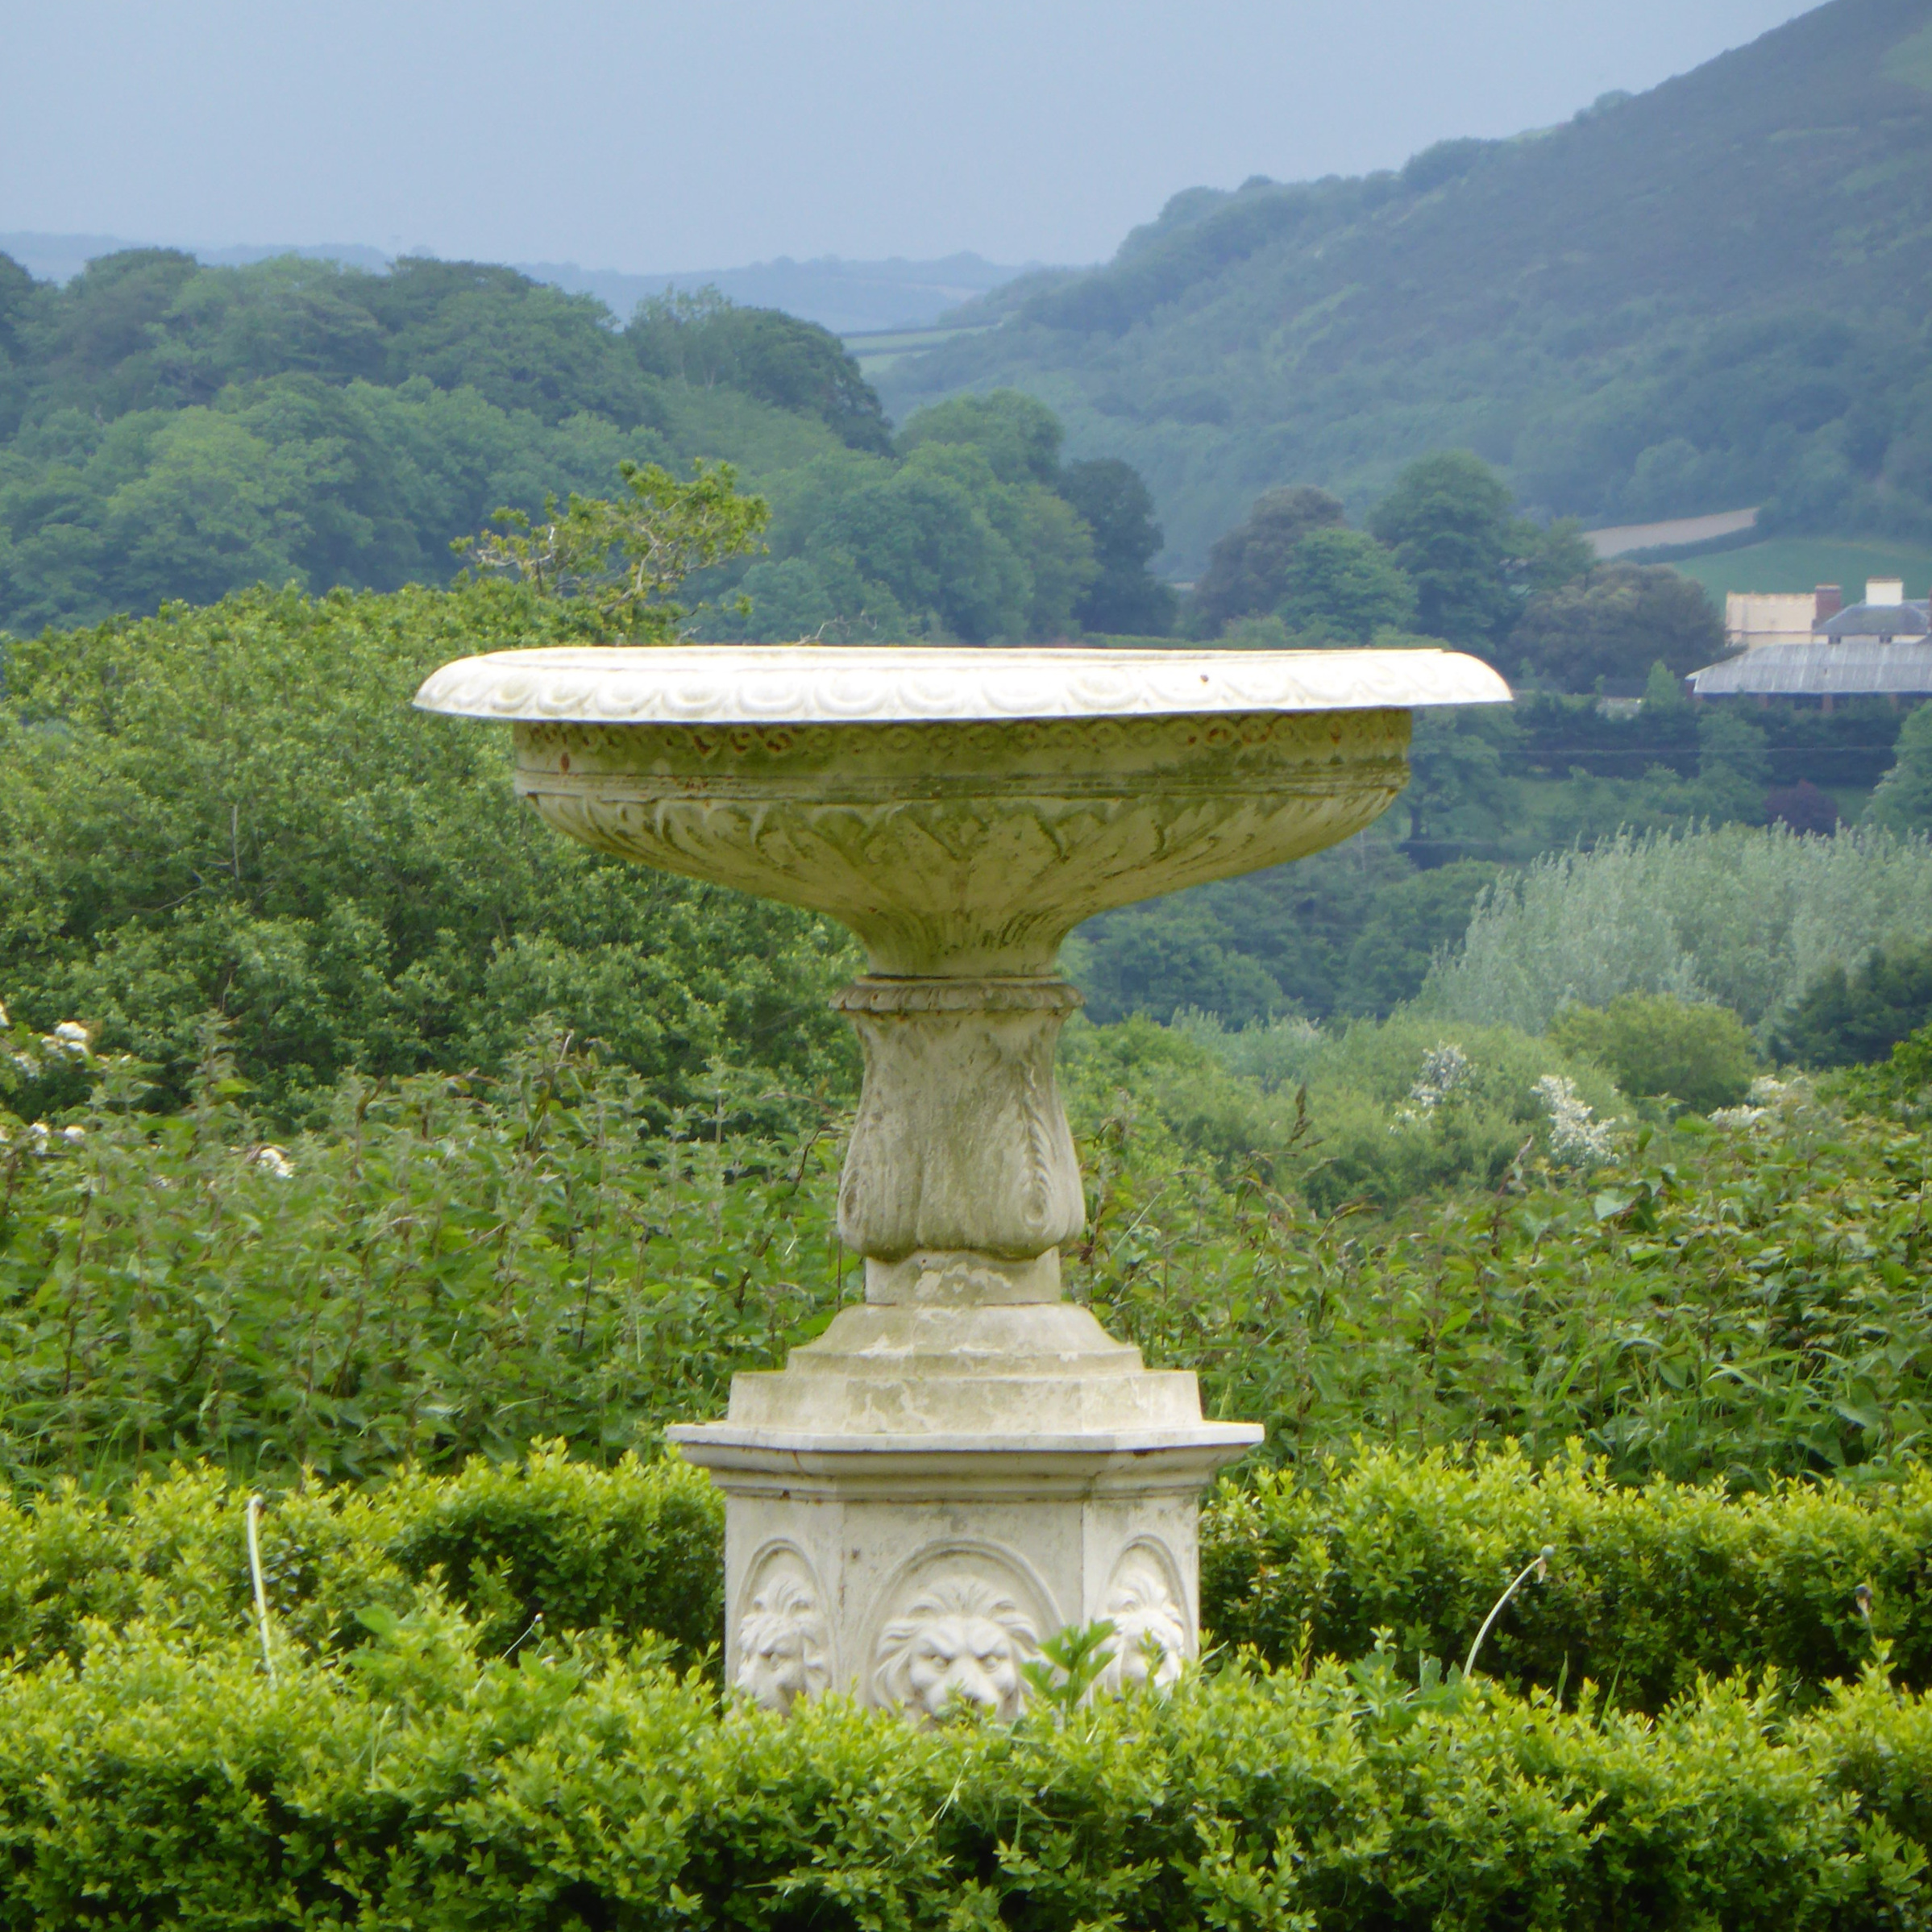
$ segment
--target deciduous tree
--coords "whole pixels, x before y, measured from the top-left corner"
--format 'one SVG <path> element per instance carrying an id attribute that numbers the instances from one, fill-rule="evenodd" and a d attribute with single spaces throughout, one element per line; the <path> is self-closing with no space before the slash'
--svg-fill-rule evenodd
<path id="1" fill-rule="evenodd" d="M 1311 530 L 1343 524 L 1341 502 L 1325 491 L 1303 484 L 1272 489 L 1257 500 L 1247 518 L 1215 544 L 1197 585 L 1188 615 L 1190 630 L 1211 638 L 1232 619 L 1273 612 L 1286 592 L 1289 565 L 1298 545 Z"/>

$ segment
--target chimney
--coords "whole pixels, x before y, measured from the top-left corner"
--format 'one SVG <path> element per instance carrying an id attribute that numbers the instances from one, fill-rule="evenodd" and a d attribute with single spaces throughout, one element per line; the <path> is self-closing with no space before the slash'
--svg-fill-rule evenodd
<path id="1" fill-rule="evenodd" d="M 1868 605 L 1895 606 L 1904 602 L 1904 587 L 1902 579 L 1869 579 L 1866 584 L 1864 600 Z"/>
<path id="2" fill-rule="evenodd" d="M 1836 584 L 1819 584 L 1815 588 L 1814 629 L 1820 627 L 1838 615 L 1843 609 L 1842 588 Z"/>

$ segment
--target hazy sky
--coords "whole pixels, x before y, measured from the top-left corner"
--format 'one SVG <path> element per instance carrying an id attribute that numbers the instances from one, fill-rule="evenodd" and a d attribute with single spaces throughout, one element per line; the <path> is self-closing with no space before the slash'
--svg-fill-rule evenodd
<path id="1" fill-rule="evenodd" d="M 205 243 L 355 242 L 488 259 L 563 260 L 636 271 L 725 267 L 778 255 L 932 256 L 969 247 L 999 261 L 1099 260 L 1178 189 L 1391 166 L 1444 135 L 1506 134 L 1565 118 L 1607 89 L 1643 89 L 1807 10 L 1788 0 L 552 0 L 549 6 L 446 0 L 176 1 L 0 0 L 7 98 L 0 119 L 0 228 L 88 232 Z"/>

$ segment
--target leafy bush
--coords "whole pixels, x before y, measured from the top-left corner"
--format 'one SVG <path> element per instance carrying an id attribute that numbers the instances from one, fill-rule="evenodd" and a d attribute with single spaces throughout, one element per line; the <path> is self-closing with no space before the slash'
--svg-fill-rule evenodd
<path id="1" fill-rule="evenodd" d="M 562 1435 L 582 1454 L 613 1459 L 673 1417 L 716 1412 L 733 1369 L 779 1361 L 803 1324 L 837 1305 L 844 1274 L 831 1230 L 834 1143 L 821 1127 L 774 1141 L 754 1130 L 781 1099 L 765 1082 L 721 1075 L 707 1107 L 667 1115 L 647 1085 L 558 1040 L 538 1039 L 497 1080 L 423 1076 L 389 1085 L 350 1076 L 334 1097 L 329 1128 L 273 1145 L 214 1061 L 186 1113 L 158 1116 L 125 1106 L 125 1068 L 105 1067 L 102 1104 L 80 1111 L 63 1132 L 0 1119 L 0 1473 L 32 1481 L 59 1473 L 95 1479 L 202 1454 L 243 1473 L 313 1465 L 330 1477 L 370 1477 L 409 1460 L 438 1466 Z"/>
<path id="2" fill-rule="evenodd" d="M 1433 970 L 1418 1001 L 1422 1010 L 1447 1024 L 1503 1024 L 1540 1032 L 1566 1004 L 1602 1008 L 1627 991 L 1718 1000 L 1764 1038 L 1795 1001 L 1833 965 L 1851 965 L 1876 947 L 1916 942 L 1932 924 L 1932 841 L 1880 831 L 1842 829 L 1834 838 L 1801 837 L 1783 828 L 1727 827 L 1676 836 L 1617 837 L 1589 850 L 1548 854 L 1494 886 L 1476 907 L 1462 949 Z"/>
<path id="3" fill-rule="evenodd" d="M 1794 833 L 1831 837 L 1842 822 L 1837 804 L 1830 794 L 1806 778 L 1789 787 L 1775 787 L 1767 793 L 1764 802 L 1766 821 L 1784 824 Z"/>
<path id="4" fill-rule="evenodd" d="M 1552 1021 L 1548 1037 L 1565 1051 L 1607 1069 L 1623 1092 L 1634 1097 L 1672 1098 L 1703 1115 L 1744 1102 L 1759 1068 L 1751 1035 L 1730 1009 L 1706 1002 L 1689 1003 L 1668 995 L 1622 994 L 1600 1012 L 1577 1005 L 1566 1008 Z"/>
<path id="5" fill-rule="evenodd" d="M 855 1062 L 823 995 L 851 968 L 850 941 L 808 914 L 596 855 L 544 828 L 512 795 L 507 733 L 413 712 L 409 700 L 430 668 L 472 650 L 559 640 L 573 621 L 558 605 L 503 584 L 377 596 L 244 593 L 215 607 L 10 645 L 0 721 L 0 986 L 20 1016 L 44 1028 L 73 1018 L 160 1067 L 164 1093 L 178 1098 L 200 1053 L 204 1016 L 220 1012 L 239 1071 L 286 1120 L 319 1104 L 347 1066 L 372 1076 L 498 1067 L 540 1014 L 602 1041 L 675 1103 L 688 1100 L 727 1043 L 754 1041 L 783 1078 L 849 1092 Z"/>
<path id="6" fill-rule="evenodd" d="M 1183 1016 L 1182 1026 L 1230 1064 L 1265 1068 L 1278 1093 L 1265 1124 L 1252 1130 L 1255 1146 L 1273 1157 L 1272 1173 L 1321 1212 L 1355 1200 L 1387 1207 L 1453 1185 L 1492 1186 L 1522 1157 L 1552 1152 L 1552 1080 L 1602 1123 L 1617 1110 L 1617 1091 L 1593 1066 L 1568 1056 L 1561 1046 L 1495 1028 L 1460 1028 L 1452 1037 L 1428 1022 L 1400 1015 L 1384 1023 L 1357 1021 L 1331 1035 L 1291 1022 L 1228 1032 L 1205 1016 Z"/>
<path id="7" fill-rule="evenodd" d="M 816 1922 L 924 1930 L 1020 1923 L 1045 1932 L 1218 1925 L 1336 1928 L 1776 1924 L 1839 1932 L 1881 1924 L 1922 1926 L 1932 1713 L 1872 1672 L 1814 1717 L 1792 1716 L 1740 1684 L 1708 1686 L 1656 1718 L 1519 1698 L 1494 1684 L 1406 1683 L 1387 1653 L 1293 1673 L 1245 1670 L 1071 1712 L 912 1728 L 900 1716 L 829 1698 L 783 1718 L 720 1706 L 711 1687 L 598 1638 L 530 1644 L 502 1660 L 455 1607 L 432 1602 L 403 1618 L 372 1617 L 374 1639 L 342 1658 L 287 1656 L 272 1688 L 247 1639 L 196 1639 L 148 1624 L 98 1643 L 80 1673 L 60 1665 L 0 1679 L 0 1926 L 566 1927 L 670 1924 L 781 1931 Z"/>
<path id="8" fill-rule="evenodd" d="M 1420 1444 L 1519 1437 L 1538 1460 L 1580 1436 L 1622 1481 L 1888 1465 L 1924 1444 L 1932 1353 L 1917 1181 L 1926 1131 L 1815 1104 L 1801 1087 L 1710 1130 L 1624 1137 L 1603 1156 L 1560 1150 L 1561 1109 L 1540 1085 L 1566 1063 L 1543 1043 L 1411 1024 L 1317 1044 L 1357 1084 L 1325 1088 L 1303 1039 L 1276 1039 L 1274 1087 L 1232 1074 L 1203 1040 L 1145 1023 L 1069 1032 L 1065 1079 L 1087 1178 L 1088 1234 L 1064 1257 L 1071 1290 L 1157 1364 L 1199 1369 L 1211 1411 L 1264 1421 L 1271 1456 L 1298 1460 L 1377 1434 Z M 833 1236 L 840 1118 L 799 1107 L 763 1080 L 720 1074 L 708 1105 L 666 1114 L 650 1087 L 592 1056 L 539 1037 L 497 1078 L 343 1081 L 326 1127 L 275 1143 L 214 1059 L 182 1113 L 130 1109 L 121 1067 L 66 1062 L 15 1096 L 37 1119 L 0 1116 L 0 1476 L 14 1485 L 70 1477 L 99 1486 L 201 1455 L 251 1481 L 311 1464 L 330 1479 L 376 1477 L 409 1460 L 442 1468 L 557 1435 L 596 1462 L 652 1440 L 665 1422 L 718 1413 L 733 1370 L 774 1365 L 858 1288 Z M 1390 1128 L 1444 1044 L 1507 1086 L 1452 1133 L 1432 1117 Z M 1505 1150 L 1505 1164 L 1373 1212 L 1358 1192 L 1327 1214 L 1341 1154 L 1357 1147 L 1370 1182 L 1428 1182 L 1469 1147 Z M 53 1084 L 92 1077 L 95 1098 L 55 1107 Z M 1502 1121 L 1521 1088 L 1536 1122 Z"/>
<path id="9" fill-rule="evenodd" d="M 1207 1167 L 1178 1160 L 1161 1122 L 1124 1104 L 1098 1124 L 1085 1145 L 1091 1232 L 1069 1269 L 1075 1292 L 1154 1362 L 1197 1369 L 1209 1413 L 1264 1422 L 1269 1457 L 1300 1462 L 1365 1438 L 1423 1446 L 1517 1438 L 1539 1463 L 1578 1438 L 1622 1482 L 1720 1477 L 1747 1489 L 1776 1473 L 1832 1473 L 1871 1480 L 1926 1452 L 1932 1410 L 1932 1308 L 1924 1292 L 1923 1126 L 1841 1116 L 1795 1086 L 1715 1125 L 1689 1117 L 1666 1132 L 1641 1129 L 1583 1178 L 1528 1156 L 1490 1190 L 1427 1197 L 1377 1218 L 1354 1204 L 1327 1217 L 1257 1174 L 1222 1181 Z"/>
<path id="10" fill-rule="evenodd" d="M 1932 1018 L 1932 948 L 1919 945 L 1874 949 L 1868 958 L 1849 969 L 1836 964 L 1807 987 L 1778 1028 L 1774 1041 L 1780 1057 L 1818 1069 L 1879 1061 Z"/>
<path id="11" fill-rule="evenodd" d="M 1921 1469 L 1862 1491 L 1793 1484 L 1735 1497 L 1714 1485 L 1622 1486 L 1573 1452 L 1537 1469 L 1512 1443 L 1469 1460 L 1360 1444 L 1349 1457 L 1223 1483 L 1202 1516 L 1202 1617 L 1211 1639 L 1286 1664 L 1303 1652 L 1357 1659 L 1390 1642 L 1412 1674 L 1423 1655 L 1459 1663 L 1503 1586 L 1542 1548 L 1552 1551 L 1547 1578 L 1520 1591 L 1483 1645 L 1481 1668 L 1518 1689 L 1596 1681 L 1618 1707 L 1658 1711 L 1705 1675 L 1775 1669 L 1786 1688 L 1814 1701 L 1831 1679 L 1854 1677 L 1885 1643 L 1896 1674 L 1922 1689 L 1932 1675 L 1932 1479 Z M 628 1643 L 663 1641 L 685 1663 L 704 1660 L 722 1635 L 723 1502 L 707 1477 L 675 1458 L 596 1468 L 541 1444 L 526 1458 L 500 1465 L 478 1459 L 449 1477 L 409 1469 L 376 1485 L 296 1484 L 271 1495 L 260 1533 L 275 1645 L 322 1657 L 368 1643 L 371 1606 L 405 1618 L 447 1602 L 459 1608 L 488 1655 L 590 1631 Z M 202 1465 L 177 1468 L 110 1498 L 64 1486 L 0 1510 L 0 1646 L 31 1669 L 64 1656 L 78 1664 L 111 1635 L 147 1624 L 214 1642 L 247 1635 L 254 1614 L 246 1544 L 245 1490 Z M 1870 1589 L 1868 1622 L 1855 1592 Z"/>
<path id="12" fill-rule="evenodd" d="M 260 1547 L 275 1644 L 327 1656 L 367 1643 L 366 1609 L 409 1616 L 444 1598 L 462 1607 L 483 1649 L 497 1655 L 536 1633 L 605 1631 L 627 1643 L 662 1639 L 683 1661 L 699 1661 L 722 1635 L 722 1499 L 706 1477 L 679 1460 L 625 1458 L 603 1470 L 568 1459 L 560 1445 L 538 1445 L 526 1460 L 503 1465 L 478 1459 L 447 1478 L 409 1468 L 381 1485 L 296 1484 L 273 1496 L 260 1521 Z M 0 1502 L 0 1647 L 32 1668 L 62 1656 L 77 1662 L 110 1634 L 143 1622 L 211 1639 L 247 1634 L 255 1612 L 246 1537 L 246 1492 L 210 1465 L 179 1466 L 109 1501 L 64 1485 L 23 1503 Z"/>
<path id="13" fill-rule="evenodd" d="M 1897 1485 L 1862 1493 L 1795 1483 L 1735 1498 L 1717 1485 L 1618 1486 L 1603 1465 L 1568 1454 L 1535 1469 L 1513 1444 L 1469 1461 L 1367 1446 L 1347 1465 L 1318 1465 L 1301 1478 L 1264 1471 L 1244 1485 L 1224 1481 L 1204 1514 L 1202 1530 L 1203 1618 L 1222 1643 L 1252 1645 L 1278 1663 L 1302 1654 L 1365 1656 L 1385 1629 L 1411 1670 L 1420 1655 L 1459 1664 L 1504 1587 L 1542 1549 L 1551 1552 L 1546 1578 L 1521 1589 L 1484 1642 L 1478 1668 L 1522 1686 L 1598 1682 L 1622 1706 L 1658 1712 L 1705 1676 L 1776 1671 L 1783 1684 L 1817 1694 L 1830 1680 L 1855 1678 L 1883 1640 L 1901 1676 L 1922 1689 L 1932 1677 L 1932 1473 L 1912 1469 Z M 1870 1589 L 1868 1621 L 1856 1594 Z"/>

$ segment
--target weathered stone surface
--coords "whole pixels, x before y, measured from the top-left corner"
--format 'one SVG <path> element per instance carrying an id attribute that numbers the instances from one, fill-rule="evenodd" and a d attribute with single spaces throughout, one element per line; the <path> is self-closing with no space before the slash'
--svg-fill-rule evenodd
<path id="1" fill-rule="evenodd" d="M 1188 885 L 1284 862 L 1340 840 L 1380 815 L 1406 780 L 1407 713 L 1380 711 L 837 725 L 626 726 L 546 721 L 517 724 L 517 787 L 549 823 L 599 849 L 829 913 L 858 934 L 877 976 L 1026 977 L 1048 975 L 1065 935 L 1091 914 Z"/>
<path id="2" fill-rule="evenodd" d="M 860 1036 L 866 1074 L 838 1199 L 841 1240 L 866 1259 L 866 1296 L 777 1371 L 738 1375 L 725 1420 L 669 1431 L 727 1493 L 727 1670 L 743 1694 L 779 1710 L 830 1688 L 929 1715 L 961 1699 L 1010 1716 L 1024 1696 L 1024 1667 L 1056 1630 L 1105 1618 L 1117 1633 L 1104 1685 L 1170 1681 L 1198 1647 L 1196 1498 L 1214 1470 L 1259 1440 L 1257 1427 L 1203 1420 L 1192 1373 L 1153 1370 L 1060 1296 L 1059 1248 L 1082 1231 L 1081 1179 L 1052 1066 L 1057 1031 L 1078 998 L 1051 970 L 1065 934 L 1095 912 L 1313 852 L 1372 821 L 1402 787 L 1412 706 L 1506 699 L 1488 667 L 1444 652 L 1257 653 L 852 650 L 797 646 L 513 652 L 445 667 L 418 698 L 426 708 L 516 720 L 518 787 L 557 828 L 602 850 L 828 912 L 860 937 L 872 970 L 837 999 Z"/>
<path id="3" fill-rule="evenodd" d="M 900 1263 L 920 1251 L 965 1251 L 1008 1261 L 1029 1261 L 1078 1236 L 1085 1222 L 1078 1162 L 1053 1074 L 1054 1047 L 1064 1017 L 1080 1003 L 1077 991 L 1061 979 L 866 979 L 833 999 L 858 1031 L 865 1060 L 862 1097 L 841 1179 L 838 1227 L 841 1240 L 870 1262 Z M 896 1299 L 882 1269 L 875 1280 L 868 1269 L 868 1294 Z"/>

